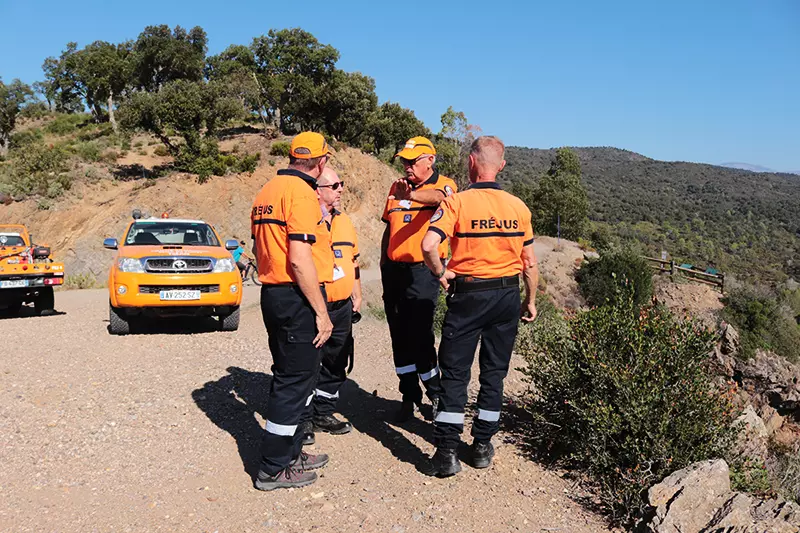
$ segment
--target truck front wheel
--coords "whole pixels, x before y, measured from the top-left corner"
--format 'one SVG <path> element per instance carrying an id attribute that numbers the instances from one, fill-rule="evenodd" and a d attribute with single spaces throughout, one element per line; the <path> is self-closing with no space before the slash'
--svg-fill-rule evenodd
<path id="1" fill-rule="evenodd" d="M 43 287 L 39 292 L 34 302 L 35 311 L 40 315 L 54 311 L 54 292 L 53 287 Z"/>
<path id="2" fill-rule="evenodd" d="M 125 335 L 130 333 L 130 324 L 121 310 L 112 306 L 109 303 L 109 315 L 110 333 L 116 335 Z"/>

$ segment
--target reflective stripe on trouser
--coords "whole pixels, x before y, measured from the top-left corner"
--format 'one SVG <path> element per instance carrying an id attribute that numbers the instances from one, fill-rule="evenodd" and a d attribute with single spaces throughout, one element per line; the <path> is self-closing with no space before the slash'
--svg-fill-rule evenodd
<path id="1" fill-rule="evenodd" d="M 316 324 L 314 312 L 298 288 L 293 286 L 263 285 L 261 291 L 261 304 L 262 316 L 267 330 L 269 346 L 273 361 L 265 430 L 261 448 L 261 469 L 269 475 L 275 475 L 287 466 L 302 450 L 302 436 L 297 427 L 313 393 L 322 351 L 314 347 L 313 340 L 316 335 Z"/>
<path id="2" fill-rule="evenodd" d="M 439 292 L 439 282 L 424 264 L 412 265 L 387 261 L 381 268 L 384 306 L 390 331 L 395 368 L 400 382 L 400 391 L 404 398 L 419 403 L 422 399 L 421 380 L 429 397 L 438 396 L 441 391 L 438 371 L 432 373 L 438 367 L 434 342 L 433 323 L 435 308 Z"/>
<path id="3" fill-rule="evenodd" d="M 473 419 L 472 436 L 477 440 L 489 440 L 498 430 L 503 398 L 503 381 L 508 371 L 519 319 L 520 305 L 519 289 L 511 288 L 455 294 L 448 298 L 448 310 L 443 324 L 439 355 L 442 392 L 434 425 L 434 442 L 437 447 L 456 448 L 460 441 L 460 435 L 463 431 L 464 415 L 471 369 L 478 340 L 481 344 L 479 354 L 480 388 L 477 400 L 478 412 Z"/>
<path id="4" fill-rule="evenodd" d="M 318 379 L 316 383 L 314 400 L 304 416 L 304 420 L 314 416 L 323 416 L 333 414 L 339 395 L 339 390 L 348 377 L 346 372 L 350 354 L 354 348 L 352 333 L 352 301 L 348 299 L 344 301 L 328 303 L 329 316 L 333 325 L 333 331 L 331 336 L 322 347 L 322 357 Z"/>

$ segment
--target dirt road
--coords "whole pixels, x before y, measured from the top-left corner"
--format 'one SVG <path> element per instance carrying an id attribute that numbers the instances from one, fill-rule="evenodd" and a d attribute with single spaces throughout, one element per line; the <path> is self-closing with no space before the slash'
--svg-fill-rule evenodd
<path id="1" fill-rule="evenodd" d="M 270 376 L 270 360 L 255 287 L 247 287 L 240 331 L 232 333 L 215 332 L 210 324 L 154 325 L 156 332 L 114 338 L 107 333 L 107 295 L 104 289 L 57 293 L 58 316 L 0 319 L 0 341 L 3 347 L 0 380 L 0 531 L 18 532 L 163 531 L 222 532 L 383 531 L 388 532 L 445 531 L 472 532 L 542 531 L 583 532 L 607 531 L 602 522 L 571 500 L 572 484 L 527 459 L 508 433 L 496 437 L 497 456 L 493 467 L 478 472 L 465 464 L 462 474 L 446 480 L 425 477 L 416 468 L 432 450 L 430 424 L 420 418 L 401 427 L 385 422 L 399 405 L 386 325 L 368 316 L 356 326 L 357 344 L 356 367 L 341 396 L 340 411 L 354 424 L 355 432 L 345 436 L 318 435 L 316 449 L 331 454 L 331 462 L 315 485 L 304 489 L 263 493 L 252 488 L 251 476 L 258 467 L 258 450 Z M 516 372 L 506 382 L 510 395 L 524 387 Z"/>

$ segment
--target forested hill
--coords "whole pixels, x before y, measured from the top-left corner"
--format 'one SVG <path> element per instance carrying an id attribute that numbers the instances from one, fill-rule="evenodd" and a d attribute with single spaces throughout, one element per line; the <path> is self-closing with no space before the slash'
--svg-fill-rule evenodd
<path id="1" fill-rule="evenodd" d="M 800 176 L 791 174 L 759 173 L 704 164 L 657 161 L 633 152 L 614 148 L 575 148 L 581 163 L 583 180 L 590 198 L 590 219 L 607 225 L 619 236 L 639 240 L 653 250 L 666 249 L 676 258 L 705 265 L 710 264 L 764 281 L 779 281 L 788 276 L 800 279 Z M 506 152 L 507 166 L 502 175 L 505 180 L 535 180 L 547 170 L 556 151 L 511 147 Z"/>

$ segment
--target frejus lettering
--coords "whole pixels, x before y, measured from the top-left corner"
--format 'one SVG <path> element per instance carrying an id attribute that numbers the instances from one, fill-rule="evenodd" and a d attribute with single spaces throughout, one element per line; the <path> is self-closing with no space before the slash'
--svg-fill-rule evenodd
<path id="1" fill-rule="evenodd" d="M 269 215 L 273 213 L 273 205 L 259 205 L 253 207 L 252 214 L 255 218 L 255 216 Z"/>
<path id="2" fill-rule="evenodd" d="M 471 229 L 506 229 L 504 230 L 518 229 L 519 225 L 518 220 L 497 220 L 493 218 L 489 219 L 475 219 L 471 220 Z"/>

